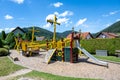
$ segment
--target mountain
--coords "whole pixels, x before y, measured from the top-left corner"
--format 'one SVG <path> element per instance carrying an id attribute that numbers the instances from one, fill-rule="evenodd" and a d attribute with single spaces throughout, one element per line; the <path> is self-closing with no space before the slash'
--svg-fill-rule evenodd
<path id="1" fill-rule="evenodd" d="M 68 34 L 72 33 L 72 30 L 69 30 L 61 33 L 57 33 L 57 35 L 63 38 L 67 37 Z"/>
<path id="2" fill-rule="evenodd" d="M 36 26 L 34 28 L 35 30 L 35 34 L 34 32 L 35 36 L 45 36 L 46 39 L 52 39 L 53 37 L 53 32 L 50 31 Z M 73 31 L 71 30 L 67 31 L 64 31 L 66 32 L 60 33 L 56 32 L 56 39 L 64 38 Z M 22 29 L 26 32 L 31 32 L 32 34 L 31 30 L 32 32 L 33 27 L 26 27 L 28 28 L 24 28 Z"/>
<path id="3" fill-rule="evenodd" d="M 53 34 L 54 33 L 50 31 L 36 26 L 34 27 L 35 31 L 34 35 L 37 36 L 45 36 L 46 39 L 48 39 L 52 38 Z M 29 28 L 24 28 L 22 29 L 26 32 L 31 32 L 32 34 L 32 31 L 33 27 L 27 27 Z"/>
<path id="4" fill-rule="evenodd" d="M 120 21 L 117 22 L 106 28 L 99 32 L 109 32 L 116 33 L 120 33 Z"/>
<path id="5" fill-rule="evenodd" d="M 95 38 L 100 32 L 109 32 L 113 33 L 120 34 L 120 21 L 116 22 L 104 29 L 99 32 L 92 34 Z"/>

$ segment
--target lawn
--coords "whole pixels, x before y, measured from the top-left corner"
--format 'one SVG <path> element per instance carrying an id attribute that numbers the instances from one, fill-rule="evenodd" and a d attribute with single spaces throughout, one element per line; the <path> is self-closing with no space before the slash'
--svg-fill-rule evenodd
<path id="1" fill-rule="evenodd" d="M 67 77 L 55 75 L 47 73 L 35 71 L 33 71 L 24 75 L 22 75 L 22 77 L 26 77 L 32 78 L 36 79 L 37 77 L 37 80 L 42 80 L 40 79 L 47 80 L 96 80 L 96 79 L 82 78 Z M 0 76 L 4 76 L 14 72 L 18 70 L 25 68 L 23 67 L 22 67 L 13 63 L 8 57 L 0 57 Z M 14 78 L 9 79 L 12 80 L 19 80 L 17 79 L 21 77 L 21 76 L 18 76 Z"/>
<path id="2" fill-rule="evenodd" d="M 42 80 L 99 80 L 97 79 L 83 78 L 79 78 L 69 77 L 60 76 L 47 73 L 35 71 L 33 71 L 29 73 L 22 76 L 23 77 L 28 77 L 33 79 Z M 18 80 L 18 78 L 22 77 L 20 76 L 18 77 L 17 77 L 13 79 L 10 80 Z"/>
<path id="3" fill-rule="evenodd" d="M 96 58 L 109 61 L 116 62 L 120 62 L 120 58 L 113 56 L 98 56 L 94 55 Z"/>
<path id="4" fill-rule="evenodd" d="M 22 67 L 13 63 L 8 57 L 0 57 L 0 76 L 4 76 L 14 72 L 18 70 L 25 68 L 23 67 Z"/>

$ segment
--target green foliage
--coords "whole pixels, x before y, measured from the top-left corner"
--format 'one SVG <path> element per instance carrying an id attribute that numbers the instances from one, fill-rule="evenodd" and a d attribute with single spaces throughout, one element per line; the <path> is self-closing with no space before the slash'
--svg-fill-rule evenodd
<path id="1" fill-rule="evenodd" d="M 22 38 L 22 34 L 19 33 L 15 36 L 18 38 Z"/>
<path id="2" fill-rule="evenodd" d="M 0 49 L 3 45 L 2 40 L 0 38 Z"/>
<path id="3" fill-rule="evenodd" d="M 0 56 L 7 56 L 9 53 L 8 49 L 4 48 L 0 48 Z"/>
<path id="4" fill-rule="evenodd" d="M 14 33 L 12 32 L 10 32 L 7 36 L 5 40 L 6 41 L 7 41 L 9 45 L 11 43 L 14 42 Z"/>
<path id="5" fill-rule="evenodd" d="M 29 42 L 32 38 L 32 33 L 29 31 L 25 33 L 22 37 L 23 40 L 28 40 Z"/>
<path id="6" fill-rule="evenodd" d="M 100 56 L 94 55 L 96 58 L 109 61 L 116 62 L 120 62 L 120 59 L 118 57 L 114 56 Z"/>
<path id="7" fill-rule="evenodd" d="M 14 35 L 14 33 L 12 32 L 10 32 L 5 39 L 6 40 L 2 40 L 2 44 L 5 45 L 9 45 L 9 48 L 13 48 L 15 44 Z M 14 45 L 13 46 L 13 44 L 14 44 Z"/>
<path id="8" fill-rule="evenodd" d="M 9 58 L 8 60 L 8 57 L 0 57 L 0 76 L 5 76 L 18 70 L 23 69 L 23 67 L 17 65 L 11 62 Z"/>
<path id="9" fill-rule="evenodd" d="M 47 73 L 35 71 L 32 71 L 32 72 L 25 74 L 24 77 L 28 77 L 37 78 L 39 80 L 41 80 L 41 78 L 44 80 L 98 80 L 96 79 L 84 78 L 80 78 L 68 77 L 60 76 Z"/>
<path id="10" fill-rule="evenodd" d="M 4 40 L 5 40 L 6 36 L 5 31 L 2 31 L 2 34 L 1 39 Z"/>
<path id="11" fill-rule="evenodd" d="M 81 46 L 85 48 L 88 52 L 96 54 L 95 53 L 95 51 L 98 50 L 108 50 L 109 55 L 114 55 L 115 54 L 115 50 L 119 50 L 120 48 L 120 38 L 115 38 L 117 39 L 95 39 L 85 40 L 81 40 Z"/>

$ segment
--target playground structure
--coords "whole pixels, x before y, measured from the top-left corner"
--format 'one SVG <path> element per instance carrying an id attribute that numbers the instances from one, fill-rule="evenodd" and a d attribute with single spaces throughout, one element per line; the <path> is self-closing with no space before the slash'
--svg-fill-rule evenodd
<path id="1" fill-rule="evenodd" d="M 39 53 L 40 49 L 42 46 L 46 46 L 46 44 L 40 44 L 39 42 L 35 42 L 34 39 L 34 32 L 36 32 L 36 30 L 34 28 L 33 26 L 32 33 L 32 37 L 31 41 L 23 40 L 19 38 L 16 38 L 15 36 L 15 41 L 16 43 L 14 47 L 14 49 L 16 49 L 19 53 L 21 49 L 22 50 L 22 54 L 26 56 L 32 56 L 32 53 Z"/>
<path id="2" fill-rule="evenodd" d="M 97 59 L 93 56 L 87 51 L 83 48 L 80 46 L 80 40 L 81 32 L 80 30 L 79 35 L 75 35 L 74 30 L 74 28 L 73 28 L 71 36 L 71 39 L 60 39 L 62 40 L 57 42 L 56 39 L 56 24 L 60 24 L 56 21 L 57 19 L 55 14 L 54 19 L 55 20 L 47 20 L 47 22 L 49 22 L 53 24 L 54 24 L 54 31 L 53 40 L 52 42 L 48 42 L 48 40 L 46 44 L 47 44 L 48 55 L 47 53 L 45 57 L 45 62 L 48 64 L 49 63 L 51 59 L 57 60 L 61 60 L 62 62 L 67 61 L 72 62 L 70 63 L 77 62 L 78 62 L 78 57 L 79 51 L 84 53 L 88 58 L 90 58 L 97 64 L 108 66 L 108 63 L 103 61 L 101 61 Z M 66 47 L 68 43 L 69 43 L 69 47 Z M 58 58 L 62 57 L 61 58 L 61 59 Z"/>

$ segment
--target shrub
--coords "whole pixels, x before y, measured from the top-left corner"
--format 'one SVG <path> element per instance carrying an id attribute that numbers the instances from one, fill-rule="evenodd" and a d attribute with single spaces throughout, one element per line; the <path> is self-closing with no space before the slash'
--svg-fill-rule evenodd
<path id="1" fill-rule="evenodd" d="M 14 42 L 14 33 L 12 32 L 10 32 L 7 36 L 5 40 L 7 42 L 8 42 L 9 45 L 11 43 Z"/>
<path id="2" fill-rule="evenodd" d="M 0 48 L 3 46 L 2 41 L 0 38 Z"/>
<path id="3" fill-rule="evenodd" d="M 0 56 L 7 56 L 9 53 L 8 49 L 4 48 L 0 48 Z"/>
<path id="4" fill-rule="evenodd" d="M 2 34 L 1 39 L 4 40 L 5 40 L 6 36 L 5 31 L 2 31 Z"/>
<path id="5" fill-rule="evenodd" d="M 115 50 L 116 50 L 120 49 L 120 38 L 115 38 L 117 39 L 95 39 L 85 40 L 81 40 L 81 46 L 85 48 L 88 52 L 95 54 L 95 51 L 98 50 L 107 50 L 109 55 L 114 55 L 115 54 Z"/>

